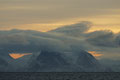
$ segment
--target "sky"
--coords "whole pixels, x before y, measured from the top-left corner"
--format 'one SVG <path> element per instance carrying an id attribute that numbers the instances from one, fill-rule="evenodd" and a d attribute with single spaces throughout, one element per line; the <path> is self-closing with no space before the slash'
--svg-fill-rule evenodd
<path id="1" fill-rule="evenodd" d="M 89 21 L 93 23 L 93 25 L 89 31 L 90 32 L 97 30 L 104 29 L 109 29 L 116 33 L 120 31 L 120 4 L 120 0 L 0 0 L 0 30 L 20 29 L 29 30 L 35 30 L 44 32 L 66 25 L 74 24 L 81 21 Z"/>
<path id="2" fill-rule="evenodd" d="M 66 57 L 66 62 L 68 59 L 68 62 L 73 63 L 77 61 L 78 55 L 82 56 L 82 53 L 86 55 L 92 54 L 96 59 L 100 61 L 103 60 L 103 61 L 108 60 L 113 60 L 119 61 L 120 59 L 120 48 L 119 50 L 120 44 L 120 0 L 0 0 L 0 60 L 5 59 L 5 61 L 12 62 L 23 59 L 23 60 L 27 60 L 28 58 L 36 56 L 40 55 L 41 51 L 56 52 Z M 84 59 L 86 62 L 87 57 Z M 116 62 L 117 65 L 120 62 Z"/>

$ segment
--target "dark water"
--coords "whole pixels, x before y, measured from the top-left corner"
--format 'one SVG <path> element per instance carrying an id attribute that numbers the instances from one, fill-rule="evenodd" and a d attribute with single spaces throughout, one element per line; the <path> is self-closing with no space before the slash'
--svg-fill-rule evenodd
<path id="1" fill-rule="evenodd" d="M 0 73 L 0 80 L 120 80 L 120 73 L 60 73 L 55 72 L 51 73 Z"/>

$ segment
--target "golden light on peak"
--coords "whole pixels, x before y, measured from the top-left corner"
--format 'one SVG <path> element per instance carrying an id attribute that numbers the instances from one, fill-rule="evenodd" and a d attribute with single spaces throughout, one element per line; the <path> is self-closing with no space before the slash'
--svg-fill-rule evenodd
<path id="1" fill-rule="evenodd" d="M 33 53 L 26 53 L 22 54 L 18 53 L 10 53 L 12 54 L 8 54 L 14 59 L 17 59 L 22 57 L 26 55 L 31 55 Z"/>
<path id="2" fill-rule="evenodd" d="M 89 53 L 95 57 L 99 57 L 103 55 L 104 54 L 101 54 L 95 51 L 88 51 L 88 53 Z"/>

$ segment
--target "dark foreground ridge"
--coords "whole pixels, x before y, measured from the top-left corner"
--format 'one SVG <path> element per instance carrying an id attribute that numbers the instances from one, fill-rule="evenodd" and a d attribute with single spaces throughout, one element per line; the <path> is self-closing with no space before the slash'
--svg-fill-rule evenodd
<path id="1" fill-rule="evenodd" d="M 47 72 L 41 73 L 43 72 L 39 73 L 18 73 L 14 72 L 16 73 L 0 73 L 0 80 L 120 80 L 120 73 L 94 73 L 96 72 L 92 73 L 84 73 L 74 72 L 76 73 L 72 72 L 69 73 L 65 72 L 59 72 L 61 73 L 55 72 Z"/>

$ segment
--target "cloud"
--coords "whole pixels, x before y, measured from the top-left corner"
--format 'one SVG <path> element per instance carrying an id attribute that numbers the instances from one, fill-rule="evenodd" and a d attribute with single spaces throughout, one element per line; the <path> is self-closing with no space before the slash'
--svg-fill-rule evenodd
<path id="1" fill-rule="evenodd" d="M 35 52 L 43 50 L 56 51 L 64 52 L 65 51 L 70 51 L 75 48 L 79 50 L 79 49 L 83 49 L 86 50 L 87 48 L 86 49 L 87 44 L 84 41 L 84 39 L 75 38 L 70 36 L 67 36 L 63 34 L 48 32 L 41 32 L 29 30 L 28 31 L 26 30 L 12 30 L 8 31 L 0 31 L 0 38 L 1 38 L 0 42 L 0 46 L 1 50 L 5 50 L 8 51 L 6 54 L 13 52 Z"/>
<path id="2" fill-rule="evenodd" d="M 14 51 L 18 52 L 21 51 L 25 52 L 23 51 L 32 52 L 30 51 L 35 52 L 33 51 L 48 50 L 61 51 L 67 48 L 67 46 L 61 41 L 60 40 L 48 37 L 44 37 L 43 36 L 46 36 L 46 35 L 42 34 L 44 33 L 40 34 L 42 32 L 35 32 L 34 34 L 34 31 L 25 31 L 19 30 L 21 31 L 17 30 L 12 30 L 10 31 L 4 31 L 4 33 L 0 32 L 1 33 L 2 33 L 0 37 L 2 40 L 0 40 L 0 47 L 4 49 L 10 51 L 8 50 L 12 50 L 9 52 Z M 42 35 L 42 36 L 39 36 L 39 34 Z M 48 36 L 50 35 L 47 35 Z"/>
<path id="3" fill-rule="evenodd" d="M 110 30 L 100 30 L 92 32 L 86 33 L 84 32 L 86 32 L 92 27 L 92 23 L 87 21 L 84 21 L 74 24 L 66 26 L 61 27 L 51 31 L 49 32 L 57 34 L 62 34 L 66 36 L 73 37 L 75 38 L 73 39 L 79 39 L 77 40 L 81 39 L 83 42 L 84 47 L 86 45 L 85 49 L 89 49 L 90 46 L 90 49 L 96 49 L 95 47 L 101 48 L 103 47 L 107 47 L 105 48 L 110 47 L 119 47 L 119 44 L 118 43 L 119 37 L 116 37 L 119 35 L 114 33 Z M 117 41 L 116 39 L 117 39 L 118 39 Z"/>
<path id="4" fill-rule="evenodd" d="M 86 37 L 87 37 L 87 40 L 90 44 L 101 47 L 118 47 L 118 45 L 115 40 L 116 39 L 116 35 L 111 31 L 109 30 L 99 30 L 101 31 L 96 31 L 89 33 L 88 33 Z"/>
<path id="5" fill-rule="evenodd" d="M 120 39 L 119 36 L 119 34 L 115 34 L 108 30 L 97 31 L 89 33 L 84 33 L 90 28 L 92 23 L 88 22 L 80 22 L 80 23 L 64 26 L 60 28 L 47 32 L 41 32 L 30 30 L 15 30 L 17 29 L 6 31 L 0 31 L 0 56 L 5 56 L 9 54 L 10 53 L 33 53 L 33 54 L 38 56 L 37 53 L 39 53 L 42 51 L 48 51 L 47 55 L 48 54 L 52 54 L 54 52 L 55 56 L 57 51 L 58 54 L 56 54 L 62 56 L 68 63 L 73 64 L 77 64 L 84 65 L 89 66 L 85 64 L 81 61 L 86 61 L 86 63 L 88 62 L 90 58 L 94 61 L 94 57 L 90 55 L 87 51 L 96 51 L 100 49 L 101 52 L 102 50 L 104 55 L 104 52 L 108 52 L 109 49 L 111 49 L 111 51 L 114 51 L 113 47 L 114 48 L 119 48 L 118 43 Z M 91 64 L 90 62 L 89 64 Z M 33 61 L 34 63 L 34 60 Z M 96 62 L 95 63 L 96 65 Z"/>
<path id="6" fill-rule="evenodd" d="M 28 69 L 32 67 L 31 71 L 32 70 L 36 69 L 39 65 L 39 69 L 37 70 L 42 71 L 40 70 L 46 71 L 50 69 L 50 71 L 65 71 L 65 68 L 67 72 L 68 71 L 72 69 L 69 68 L 74 68 L 73 71 L 77 69 L 79 69 L 80 72 L 82 68 L 83 71 L 89 71 L 93 70 L 97 71 L 102 70 L 104 69 L 98 67 L 99 63 L 93 56 L 89 54 L 86 50 L 87 49 L 84 41 L 82 40 L 84 39 L 80 39 L 62 34 L 56 33 L 58 34 L 55 34 L 51 32 L 45 32 L 47 33 L 34 31 L 27 30 L 29 31 L 23 30 L 12 30 L 8 31 L 0 31 L 0 39 L 1 37 L 2 41 L 0 41 L 0 56 L 2 57 L 4 53 L 4 59 L 6 59 L 10 53 L 32 53 L 33 55 L 32 54 L 29 60 L 27 57 L 16 61 L 13 61 L 13 59 L 7 59 L 10 60 L 10 61 L 8 66 L 5 67 L 6 69 L 9 65 L 11 68 L 13 65 L 13 67 L 19 63 L 19 61 L 23 61 L 23 62 L 24 63 L 20 63 L 18 67 L 14 69 L 13 68 L 10 70 L 21 71 L 25 69 L 26 67 Z M 63 59 L 65 63 L 68 63 L 63 65 L 61 62 L 62 62 Z M 44 66 L 49 68 L 41 69 L 41 66 L 44 67 Z M 54 64 L 53 66 L 52 63 L 56 64 L 54 67 Z M 47 66 L 51 66 L 52 65 L 53 67 L 49 67 Z M 96 70 L 96 68 L 99 69 L 99 70 Z M 41 59 L 41 55 L 43 56 Z M 41 63 L 43 60 L 43 64 Z M 60 66 L 57 65 L 58 63 Z M 67 67 L 67 70 L 66 68 L 63 67 Z M 37 54 L 38 52 L 39 54 L 39 55 Z M 39 58 L 40 60 L 37 59 Z M 48 62 L 49 62 L 51 63 L 47 63 Z M 48 58 L 47 56 L 48 54 Z M 22 60 L 26 60 L 24 61 Z M 46 65 L 43 65 L 44 64 Z M 73 66 L 74 64 L 74 67 Z M 84 68 L 85 67 L 87 68 Z M 55 69 L 52 69 L 53 68 Z"/>
<path id="7" fill-rule="evenodd" d="M 88 47 L 93 51 L 99 52 L 99 53 L 103 54 L 100 59 L 106 59 L 115 60 L 119 60 L 120 53 L 119 55 L 120 49 L 119 50 L 120 46 L 120 34 L 118 33 L 116 34 L 109 30 L 98 30 L 100 31 L 96 31 L 89 33 L 85 34 L 86 40 L 87 43 L 88 41 L 88 44 L 92 45 Z"/>
<path id="8" fill-rule="evenodd" d="M 115 40 L 120 47 L 120 33 L 119 33 L 117 34 L 116 35 L 116 40 Z"/>
<path id="9" fill-rule="evenodd" d="M 114 55 L 119 55 L 120 40 L 120 36 L 119 32 L 118 34 L 113 33 L 111 30 L 100 30 L 92 32 L 86 33 L 85 32 L 91 28 L 89 27 L 93 27 L 92 26 L 91 24 L 93 23 L 85 24 L 84 26 L 84 22 L 80 22 L 79 25 L 80 26 L 75 26 L 79 24 L 75 24 L 62 27 L 55 30 L 49 31 L 52 33 L 59 34 L 63 34 L 65 36 L 69 37 L 73 37 L 74 39 L 81 40 L 81 42 L 73 40 L 74 41 L 76 42 L 72 43 L 72 46 L 75 45 L 73 46 L 77 48 L 73 48 L 76 50 L 74 51 L 79 50 L 79 45 L 81 45 L 83 50 L 90 51 L 94 51 L 98 52 L 102 54 L 105 54 L 100 58 L 113 58 L 112 56 L 114 56 L 115 59 L 115 56 Z M 111 55 L 113 55 L 111 56 L 108 56 L 108 54 Z M 69 45 L 71 43 L 70 41 Z"/>
<path id="10" fill-rule="evenodd" d="M 58 51 L 64 52 L 62 51 L 71 51 L 73 49 L 77 50 L 82 49 L 88 51 L 101 49 L 103 47 L 109 48 L 110 47 L 119 47 L 118 44 L 118 37 L 116 38 L 117 35 L 108 30 L 97 31 L 89 33 L 84 33 L 90 28 L 92 24 L 91 22 L 84 21 L 82 22 L 66 26 L 64 26 L 60 28 L 47 32 L 41 32 L 29 30 L 16 30 L 16 29 L 8 31 L 0 31 L 0 36 L 1 40 L 0 41 L 0 45 L 1 49 L 4 49 L 10 51 L 8 52 L 16 51 L 21 52 L 19 51 L 28 52 L 36 52 L 41 50 L 41 49 L 45 50 Z"/>
<path id="11" fill-rule="evenodd" d="M 84 21 L 74 24 L 61 27 L 51 31 L 50 32 L 62 33 L 63 34 L 75 37 L 78 36 L 82 36 L 80 35 L 84 34 L 84 32 L 88 31 L 92 24 L 92 23 L 87 21 Z"/>

